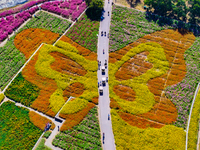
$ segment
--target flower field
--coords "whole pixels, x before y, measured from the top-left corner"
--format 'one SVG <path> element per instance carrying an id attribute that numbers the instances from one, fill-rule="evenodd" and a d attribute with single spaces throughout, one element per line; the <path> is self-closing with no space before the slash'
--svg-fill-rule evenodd
<path id="1" fill-rule="evenodd" d="M 34 125 L 30 120 L 29 115 L 29 111 L 26 109 L 19 107 L 15 106 L 15 104 L 11 102 L 5 102 L 1 105 L 0 109 L 1 117 L 0 115 L 0 120 L 2 120 L 0 123 L 1 128 L 0 137 L 1 135 L 0 145 L 1 149 L 12 149 L 31 150 L 42 133 L 42 130 L 41 130 L 35 126 Z"/>
<path id="2" fill-rule="evenodd" d="M 97 35 L 99 31 L 99 26 L 100 22 L 98 21 L 93 21 L 88 18 L 86 14 L 84 14 L 74 25 L 67 33 L 66 36 L 73 40 L 75 42 L 87 49 L 92 50 L 90 51 L 96 52 L 97 48 L 97 45 L 98 39 Z"/>
<path id="3" fill-rule="evenodd" d="M 84 51 L 90 51 L 84 48 L 82 53 L 81 50 L 81 46 L 77 44 L 75 45 L 80 48 L 78 49 L 69 43 L 59 40 L 55 46 L 44 44 L 29 63 L 25 67 L 22 72 L 23 82 L 17 82 L 18 78 L 16 78 L 6 91 L 7 95 L 12 99 L 20 102 L 27 106 L 29 106 L 50 116 L 54 116 L 60 109 L 71 95 L 77 97 L 72 101 L 68 102 L 63 108 L 62 113 L 65 114 L 72 114 L 76 113 L 80 111 L 89 105 L 88 103 L 93 101 L 92 99 L 98 96 L 98 92 L 96 84 L 97 82 L 97 77 L 96 73 L 97 67 L 97 61 L 89 60 L 97 55 L 84 55 Z M 23 94 L 15 93 L 16 88 L 22 91 L 24 90 Z M 25 97 L 31 94 L 27 92 L 35 93 L 32 97 L 28 99 Z M 32 35 L 31 34 L 27 34 L 26 38 Z M 73 111 L 67 108 L 69 107 L 73 108 Z M 27 45 L 25 41 L 23 45 Z M 68 39 L 66 36 L 64 39 Z M 33 39 L 33 45 L 35 44 Z"/>
<path id="4" fill-rule="evenodd" d="M 26 26 L 19 30 L 17 35 L 10 38 L 10 40 L 2 47 L 0 47 L 0 54 L 1 52 L 0 59 L 2 60 L 0 70 L 1 68 L 0 77 L 0 85 L 1 89 L 3 89 L 12 77 L 21 67 L 25 62 L 26 59 L 28 59 L 32 52 L 36 50 L 39 45 L 43 42 L 45 42 L 51 44 L 56 41 L 57 37 L 58 39 L 58 34 L 62 35 L 67 28 L 68 28 L 71 23 L 65 20 L 56 17 L 44 12 L 39 12 L 37 18 L 32 18 L 26 25 Z M 39 29 L 30 29 L 28 28 L 41 28 Z M 40 37 L 37 37 L 39 33 Z M 49 35 L 49 39 L 47 35 L 47 33 Z M 20 49 L 22 53 L 19 52 Z M 27 52 L 27 48 L 29 48 L 28 50 Z M 26 58 L 24 56 L 25 54 Z M 54 33 L 51 32 L 56 32 Z"/>
<path id="5" fill-rule="evenodd" d="M 86 8 L 87 6 L 85 2 L 86 1 L 80 0 L 73 0 L 65 1 L 59 0 L 61 1 L 46 2 L 43 4 L 41 6 L 42 9 L 50 12 L 55 13 L 64 17 L 68 19 L 70 18 L 71 20 L 75 21 Z"/>
<path id="6" fill-rule="evenodd" d="M 97 107 L 92 106 L 95 108 L 92 108 L 80 124 L 75 126 L 71 129 L 70 129 L 63 131 L 57 135 L 56 136 L 52 143 L 55 146 L 59 147 L 63 149 L 78 149 L 76 150 L 83 149 L 93 149 L 98 150 L 103 148 L 101 148 L 100 131 L 99 124 L 97 114 Z"/>
<path id="7" fill-rule="evenodd" d="M 160 27 L 157 23 L 147 21 L 144 13 L 135 11 L 135 10 L 114 6 L 113 11 L 111 27 L 110 46 L 110 50 L 116 52 L 110 52 L 109 57 L 109 73 L 110 97 L 111 101 L 113 130 L 114 132 L 117 149 L 135 149 L 136 147 L 139 149 L 164 149 L 184 149 L 185 141 L 185 134 L 183 130 L 186 125 L 192 99 L 198 82 L 199 82 L 198 67 L 198 55 L 199 37 L 195 37 L 192 33 L 184 29 L 175 30 L 167 29 L 173 27 L 167 26 Z M 163 140 L 160 145 L 158 139 L 162 138 Z M 122 130 L 126 125 L 127 131 Z M 194 131 L 193 136 L 198 133 Z M 140 141 L 143 137 L 146 140 Z M 198 124 L 195 120 L 193 124 Z M 175 131 L 178 136 L 174 136 Z M 179 147 L 174 146 L 179 144 Z"/>

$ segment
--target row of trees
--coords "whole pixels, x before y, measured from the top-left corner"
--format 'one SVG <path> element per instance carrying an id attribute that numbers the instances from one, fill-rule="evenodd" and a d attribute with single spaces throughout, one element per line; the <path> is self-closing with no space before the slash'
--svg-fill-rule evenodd
<path id="1" fill-rule="evenodd" d="M 173 18 L 185 21 L 188 21 L 192 23 L 199 23 L 200 21 L 200 0 L 187 0 L 189 1 L 183 0 L 145 0 L 144 3 L 149 6 L 149 10 L 154 12 L 155 13 L 159 15 L 173 17 Z"/>

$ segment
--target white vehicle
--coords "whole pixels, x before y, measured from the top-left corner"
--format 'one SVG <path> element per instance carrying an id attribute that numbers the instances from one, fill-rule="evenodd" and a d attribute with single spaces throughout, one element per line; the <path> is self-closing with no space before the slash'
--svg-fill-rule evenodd
<path id="1" fill-rule="evenodd" d="M 99 93 L 103 95 L 103 87 L 101 85 L 99 88 Z"/>
<path id="2" fill-rule="evenodd" d="M 105 85 L 106 83 L 106 78 L 104 76 L 102 79 L 102 84 Z"/>
<path id="3" fill-rule="evenodd" d="M 103 74 L 105 74 L 105 66 L 103 66 L 101 67 L 102 73 Z"/>

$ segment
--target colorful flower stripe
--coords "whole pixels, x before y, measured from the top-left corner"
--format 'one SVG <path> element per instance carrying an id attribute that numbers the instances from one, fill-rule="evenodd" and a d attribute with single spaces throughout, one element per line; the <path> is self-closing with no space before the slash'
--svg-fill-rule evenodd
<path id="1" fill-rule="evenodd" d="M 36 113 L 33 111 L 29 111 L 29 117 L 31 122 L 37 127 L 42 130 L 44 130 L 47 123 L 51 123 L 51 128 L 49 128 L 53 130 L 55 128 L 55 124 L 50 120 L 45 117 L 42 116 L 37 113 Z"/>
<path id="2" fill-rule="evenodd" d="M 59 36 L 59 34 L 54 33 L 48 30 L 40 29 L 35 29 L 32 28 L 24 30 L 18 34 L 17 35 L 15 38 L 14 43 L 17 49 L 20 50 L 25 56 L 27 60 L 32 54 L 39 46 L 42 43 L 53 44 Z"/>
<path id="3" fill-rule="evenodd" d="M 97 54 L 91 51 L 90 50 L 83 47 L 66 36 L 62 36 L 62 38 L 60 40 L 71 44 L 72 46 L 76 47 L 77 51 L 78 49 L 79 54 L 85 57 L 86 59 L 91 60 L 97 60 Z"/>
<path id="4" fill-rule="evenodd" d="M 80 111 L 76 113 L 72 114 L 61 114 L 61 112 L 59 116 L 65 119 L 66 119 L 60 130 L 63 131 L 70 129 L 75 126 L 79 124 L 84 118 L 88 113 L 88 112 L 96 105 L 92 103 L 88 103 L 86 107 Z"/>

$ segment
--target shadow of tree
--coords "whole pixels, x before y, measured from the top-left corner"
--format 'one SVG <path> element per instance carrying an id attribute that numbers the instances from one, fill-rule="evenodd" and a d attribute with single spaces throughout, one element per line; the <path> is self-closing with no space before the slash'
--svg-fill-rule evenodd
<path id="1" fill-rule="evenodd" d="M 192 31 L 195 36 L 199 36 L 200 34 L 200 26 L 199 26 L 195 24 L 187 23 L 180 20 L 178 20 L 167 17 L 160 16 L 147 11 L 146 14 L 146 18 L 149 22 L 153 22 L 152 21 L 156 23 L 160 26 L 170 26 L 174 29 L 178 29 L 178 30 L 181 34 L 185 34 L 190 31 L 191 33 Z"/>
<path id="2" fill-rule="evenodd" d="M 86 13 L 87 17 L 91 19 L 93 21 L 100 21 L 102 14 L 102 9 L 92 8 L 88 8 L 86 11 Z"/>

